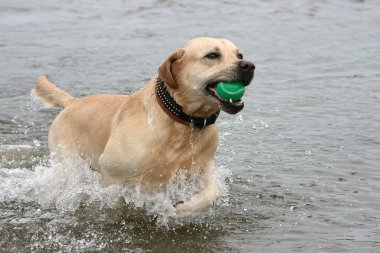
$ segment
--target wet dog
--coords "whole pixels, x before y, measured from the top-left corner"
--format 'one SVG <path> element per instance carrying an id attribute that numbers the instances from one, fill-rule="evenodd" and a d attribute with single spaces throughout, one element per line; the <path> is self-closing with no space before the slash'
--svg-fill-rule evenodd
<path id="1" fill-rule="evenodd" d="M 248 86 L 253 78 L 255 65 L 243 59 L 243 55 L 233 43 L 225 39 L 197 38 L 187 43 L 184 47 L 173 52 L 158 69 L 158 75 L 154 76 L 144 87 L 130 95 L 121 95 L 99 94 L 76 98 L 51 83 L 43 76 L 39 78 L 33 92 L 46 106 L 63 108 L 52 124 L 49 133 L 49 148 L 53 158 L 62 162 L 71 157 L 79 156 L 87 161 L 92 168 L 100 172 L 105 185 L 116 184 L 138 183 L 152 189 L 162 186 L 180 169 L 190 173 L 202 173 L 200 192 L 188 199 L 175 204 L 177 215 L 180 217 L 196 215 L 213 203 L 217 198 L 219 191 L 214 172 L 214 160 L 218 142 L 218 129 L 215 122 L 221 109 L 229 114 L 236 114 L 245 107 L 242 100 L 234 102 L 221 99 L 214 90 L 218 82 L 242 82 Z"/>

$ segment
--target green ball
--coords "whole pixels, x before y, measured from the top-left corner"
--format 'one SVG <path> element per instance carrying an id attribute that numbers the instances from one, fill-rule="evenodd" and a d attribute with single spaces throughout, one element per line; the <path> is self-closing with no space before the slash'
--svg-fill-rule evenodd
<path id="1" fill-rule="evenodd" d="M 216 87 L 217 94 L 222 98 L 229 101 L 231 100 L 234 102 L 239 101 L 243 96 L 245 91 L 245 87 L 243 83 L 241 82 L 233 82 L 227 83 L 223 82 L 219 82 Z"/>

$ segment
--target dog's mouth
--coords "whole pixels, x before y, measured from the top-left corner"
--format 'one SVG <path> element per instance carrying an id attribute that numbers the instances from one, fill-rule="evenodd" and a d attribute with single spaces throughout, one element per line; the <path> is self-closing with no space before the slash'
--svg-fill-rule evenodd
<path id="1" fill-rule="evenodd" d="M 243 109 L 244 105 L 244 101 L 241 99 L 237 101 L 232 101 L 232 99 L 228 100 L 221 98 L 218 94 L 216 90 L 216 87 L 219 82 L 237 82 L 235 81 L 224 81 L 220 80 L 218 81 L 212 82 L 208 84 L 207 85 L 205 89 L 207 94 L 212 96 L 213 97 L 217 100 L 221 109 L 227 113 L 231 114 L 235 114 L 239 112 Z"/>

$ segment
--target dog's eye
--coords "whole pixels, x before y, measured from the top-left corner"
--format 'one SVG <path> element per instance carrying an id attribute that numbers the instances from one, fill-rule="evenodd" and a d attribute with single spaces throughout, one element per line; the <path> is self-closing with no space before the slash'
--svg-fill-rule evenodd
<path id="1" fill-rule="evenodd" d="M 240 53 L 238 53 L 237 58 L 239 59 L 243 59 L 243 55 Z"/>
<path id="2" fill-rule="evenodd" d="M 221 55 L 218 53 L 213 53 L 215 52 L 211 53 L 210 53 L 205 56 L 206 58 L 211 59 L 219 59 Z"/>

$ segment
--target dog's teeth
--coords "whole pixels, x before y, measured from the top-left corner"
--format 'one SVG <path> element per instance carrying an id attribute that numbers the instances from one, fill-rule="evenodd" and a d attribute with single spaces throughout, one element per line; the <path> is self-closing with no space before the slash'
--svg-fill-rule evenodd
<path id="1" fill-rule="evenodd" d="M 230 97 L 229 102 L 232 103 L 233 103 L 232 99 Z"/>

